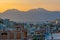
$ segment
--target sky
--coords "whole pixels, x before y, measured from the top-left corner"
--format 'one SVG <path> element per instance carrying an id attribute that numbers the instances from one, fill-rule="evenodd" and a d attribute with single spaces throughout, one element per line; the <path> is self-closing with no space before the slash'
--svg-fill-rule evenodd
<path id="1" fill-rule="evenodd" d="M 4 12 L 5 10 L 12 9 L 17 9 L 23 11 L 27 11 L 31 9 L 39 8 L 43 8 L 51 11 L 60 11 L 60 0 L 0 0 L 0 12 Z"/>

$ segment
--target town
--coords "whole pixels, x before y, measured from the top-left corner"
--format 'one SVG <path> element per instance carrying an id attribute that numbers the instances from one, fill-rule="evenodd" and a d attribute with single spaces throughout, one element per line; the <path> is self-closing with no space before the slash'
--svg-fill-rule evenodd
<path id="1" fill-rule="evenodd" d="M 20 23 L 12 21 L 9 20 L 11 19 L 1 19 L 0 17 L 0 40 L 51 40 L 49 39 L 54 40 L 54 38 L 53 34 L 55 34 L 60 33 L 60 19 L 57 19 L 53 21 L 48 21 L 40 23 Z M 51 38 L 50 39 L 47 37 L 51 36 Z"/>

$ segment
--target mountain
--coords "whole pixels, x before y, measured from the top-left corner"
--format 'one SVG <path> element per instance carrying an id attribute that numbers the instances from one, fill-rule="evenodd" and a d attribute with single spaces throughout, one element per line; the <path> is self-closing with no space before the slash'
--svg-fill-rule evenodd
<path id="1" fill-rule="evenodd" d="M 0 14 L 0 18 L 14 20 L 12 21 L 21 22 L 37 22 L 48 21 L 56 19 L 60 19 L 60 11 L 49 11 L 45 9 L 41 8 L 37 8 L 39 9 L 32 9 L 26 12 L 17 10 L 18 9 L 11 9 L 7 10 L 4 12 Z"/>

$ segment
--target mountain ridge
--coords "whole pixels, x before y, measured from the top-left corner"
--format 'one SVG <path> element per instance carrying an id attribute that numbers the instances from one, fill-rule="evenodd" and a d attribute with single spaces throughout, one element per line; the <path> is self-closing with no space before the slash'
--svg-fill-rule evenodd
<path id="1" fill-rule="evenodd" d="M 23 12 L 35 11 L 39 10 L 42 11 L 54 12 L 60 12 L 60 11 L 50 11 L 43 8 L 34 8 L 36 9 L 31 9 L 27 11 L 23 11 L 16 9 L 10 9 L 6 10 L 3 12 L 2 13 L 6 12 L 7 11 L 14 11 L 12 10 Z"/>
<path id="2" fill-rule="evenodd" d="M 20 11 L 16 9 L 11 9 L 6 11 L 1 14 L 0 13 L 0 18 L 9 19 L 10 19 L 17 22 L 37 22 L 48 21 L 56 19 L 60 19 L 60 11 L 49 11 L 45 9 L 41 8 L 37 8 L 39 9 L 32 9 L 28 11 L 24 12 L 25 11 Z"/>

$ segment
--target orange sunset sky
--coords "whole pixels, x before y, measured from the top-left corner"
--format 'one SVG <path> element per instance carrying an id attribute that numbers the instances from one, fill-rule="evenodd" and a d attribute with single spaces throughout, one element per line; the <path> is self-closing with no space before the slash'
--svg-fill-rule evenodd
<path id="1" fill-rule="evenodd" d="M 0 0 L 0 12 L 3 12 L 8 9 L 17 9 L 23 11 L 25 11 L 36 8 L 42 8 L 52 11 L 60 11 L 60 0 Z"/>

